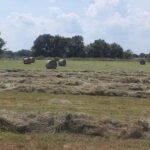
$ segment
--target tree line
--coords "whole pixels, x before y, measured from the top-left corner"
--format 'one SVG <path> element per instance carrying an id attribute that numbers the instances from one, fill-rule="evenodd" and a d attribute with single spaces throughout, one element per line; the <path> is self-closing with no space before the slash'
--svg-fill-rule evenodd
<path id="1" fill-rule="evenodd" d="M 85 46 L 83 37 L 78 35 L 70 38 L 67 38 L 59 36 L 58 35 L 54 36 L 47 34 L 43 34 L 45 35 L 41 35 L 35 40 L 33 45 L 31 49 L 32 51 L 33 56 L 55 57 L 79 57 L 106 58 L 123 58 L 125 53 L 128 53 L 128 56 L 126 54 L 126 57 L 131 57 L 129 55 L 133 53 L 129 50 L 125 52 L 124 51 L 122 47 L 119 44 L 115 43 L 110 44 L 101 39 L 97 40 L 96 40 L 92 43 L 88 45 L 86 45 Z"/>
<path id="2" fill-rule="evenodd" d="M 76 57 L 87 58 L 85 57 L 92 58 L 110 58 L 114 59 L 116 58 L 123 59 L 121 58 L 129 59 L 137 57 L 148 58 L 150 58 L 150 53 L 148 54 L 141 53 L 140 55 L 135 54 L 130 50 L 124 50 L 119 44 L 115 43 L 109 43 L 104 40 L 100 39 L 94 41 L 94 42 L 87 45 L 84 44 L 84 40 L 82 36 L 78 35 L 71 37 L 65 37 L 57 35 L 55 36 L 48 34 L 42 34 L 44 35 L 39 35 L 34 42 L 32 48 L 31 46 L 31 50 L 27 50 L 23 49 L 16 52 L 8 51 L 7 51 L 3 48 L 6 43 L 1 37 L 0 40 L 0 54 L 1 56 L 3 51 L 3 56 L 12 57 L 24 57 L 28 56 L 43 57 Z"/>

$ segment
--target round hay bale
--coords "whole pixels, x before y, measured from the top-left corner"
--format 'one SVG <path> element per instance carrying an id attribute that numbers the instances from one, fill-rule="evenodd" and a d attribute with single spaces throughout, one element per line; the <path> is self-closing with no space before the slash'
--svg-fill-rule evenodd
<path id="1" fill-rule="evenodd" d="M 66 66 L 66 60 L 64 59 L 62 59 L 58 61 L 59 66 Z"/>
<path id="2" fill-rule="evenodd" d="M 24 64 L 31 64 L 32 63 L 30 58 L 24 58 L 23 61 Z"/>
<path id="3" fill-rule="evenodd" d="M 46 68 L 49 69 L 56 69 L 57 67 L 57 62 L 54 60 L 48 60 L 48 62 L 46 64 Z"/>
<path id="4" fill-rule="evenodd" d="M 29 57 L 29 58 L 31 61 L 31 63 L 35 63 L 35 57 Z"/>
<path id="5" fill-rule="evenodd" d="M 143 65 L 147 64 L 146 63 L 146 62 L 143 58 L 141 61 L 140 59 L 140 64 Z"/>

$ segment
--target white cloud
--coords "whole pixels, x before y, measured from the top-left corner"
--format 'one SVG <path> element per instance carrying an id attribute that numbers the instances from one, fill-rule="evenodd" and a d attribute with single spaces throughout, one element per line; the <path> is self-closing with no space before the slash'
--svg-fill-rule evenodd
<path id="1" fill-rule="evenodd" d="M 104 10 L 105 12 L 105 13 L 110 11 L 110 9 L 117 5 L 119 1 L 120 0 L 92 0 L 92 1 L 88 8 L 87 12 L 87 16 L 94 17 L 98 15 L 98 14 L 103 12 Z"/>
<path id="2" fill-rule="evenodd" d="M 51 7 L 49 17 L 38 16 L 34 16 L 30 13 L 25 13 L 13 12 L 8 16 L 4 22 L 0 24 L 0 28 L 1 28 L 3 32 L 2 33 L 8 44 L 7 46 L 12 48 L 13 50 L 17 50 L 23 48 L 29 48 L 32 46 L 33 42 L 38 35 L 40 34 L 47 33 L 55 35 L 55 34 L 59 34 L 68 36 L 73 34 L 77 34 L 81 33 L 79 17 L 76 14 L 72 13 L 66 13 L 61 10 L 62 9 Z"/>
<path id="3" fill-rule="evenodd" d="M 7 42 L 10 49 L 17 50 L 23 48 L 30 48 L 32 45 L 36 37 L 40 34 L 47 33 L 55 35 L 58 34 L 65 36 L 72 36 L 76 34 L 80 34 L 84 36 L 86 44 L 95 40 L 95 39 L 102 38 L 109 42 L 117 42 L 122 45 L 126 49 L 131 48 L 136 52 L 144 51 L 149 52 L 150 45 L 149 41 L 150 35 L 150 9 L 143 9 L 148 7 L 145 3 L 143 6 L 140 0 L 133 2 L 133 0 L 94 0 L 87 3 L 87 0 L 82 0 L 82 4 L 86 3 L 82 11 L 77 12 L 78 8 L 74 9 L 76 13 L 70 11 L 70 9 L 66 9 L 64 4 L 61 8 L 57 6 L 59 0 L 49 0 L 49 6 L 47 6 L 47 13 L 45 16 L 33 15 L 33 13 L 21 12 L 10 12 L 8 16 L 4 20 L 0 21 L 0 27 L 2 35 Z M 150 5 L 150 2 L 143 0 L 143 4 L 145 2 Z M 81 2 L 81 0 L 76 1 Z M 142 5 L 142 7 L 139 6 Z"/>
<path id="4" fill-rule="evenodd" d="M 112 42 L 114 41 L 120 43 L 125 49 L 130 48 L 137 52 L 141 51 L 141 49 L 146 52 L 147 52 L 150 47 L 150 45 L 148 41 L 148 37 L 150 37 L 150 11 L 141 9 L 142 8 L 136 7 L 136 8 L 132 5 L 130 5 L 130 2 L 126 0 L 93 0 L 90 4 L 86 11 L 87 17 L 87 18 L 84 24 L 84 28 L 86 40 L 88 42 L 94 39 L 99 38 L 103 38 L 107 41 Z"/>
<path id="5" fill-rule="evenodd" d="M 14 50 L 16 50 L 24 48 L 29 48 L 32 44 L 32 43 L 36 36 L 37 36 L 42 33 L 50 31 L 49 30 L 49 28 L 55 28 L 52 23 L 51 21 L 44 17 L 35 17 L 31 14 L 27 13 L 22 13 L 14 12 L 10 14 L 6 19 L 0 26 L 3 32 L 2 31 L 3 36 L 7 42 L 7 46 Z"/>
<path id="6" fill-rule="evenodd" d="M 57 0 L 49 0 L 49 3 L 52 4 Z"/>

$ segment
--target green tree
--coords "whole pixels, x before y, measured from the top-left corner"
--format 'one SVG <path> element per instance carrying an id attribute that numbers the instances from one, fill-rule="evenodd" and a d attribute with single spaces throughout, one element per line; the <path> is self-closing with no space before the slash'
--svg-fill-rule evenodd
<path id="1" fill-rule="evenodd" d="M 125 59 L 129 59 L 133 58 L 133 52 L 130 50 L 126 50 L 124 53 L 124 57 Z"/>
<path id="2" fill-rule="evenodd" d="M 139 57 L 142 58 L 147 58 L 148 56 L 148 54 L 142 53 L 140 53 Z"/>
<path id="3" fill-rule="evenodd" d="M 31 52 L 32 51 L 23 49 L 21 50 L 20 50 L 14 53 L 16 55 L 14 56 L 23 57 L 27 57 L 31 56 Z"/>
<path id="4" fill-rule="evenodd" d="M 124 55 L 123 50 L 123 49 L 119 44 L 115 43 L 113 43 L 109 46 L 111 47 L 111 52 L 110 57 L 113 58 L 123 58 L 123 53 Z"/>
<path id="5" fill-rule="evenodd" d="M 0 55 L 2 55 L 2 54 L 6 49 L 4 47 L 6 43 L 0 36 Z"/>
<path id="6" fill-rule="evenodd" d="M 107 44 L 104 40 L 98 39 L 100 40 L 95 40 L 94 43 L 91 44 L 86 47 L 86 52 L 88 53 L 88 57 L 92 57 L 103 58 L 109 58 L 110 56 L 110 47 L 108 43 Z"/>
<path id="7" fill-rule="evenodd" d="M 58 35 L 54 37 L 54 39 L 53 43 L 50 44 L 54 45 L 54 48 L 52 50 L 52 56 L 55 57 L 65 57 L 66 55 L 66 51 L 68 47 L 68 39 L 60 36 Z"/>
<path id="8" fill-rule="evenodd" d="M 60 35 L 52 36 L 48 34 L 43 34 L 45 35 L 40 35 L 34 42 L 32 49 L 32 52 L 34 56 L 42 56 L 49 57 L 47 56 L 56 57 L 83 57 L 84 55 L 84 46 L 83 37 L 81 36 L 75 36 L 71 38 L 67 38 L 59 36 Z"/>
<path id="9" fill-rule="evenodd" d="M 41 35 L 35 40 L 33 45 L 31 49 L 32 51 L 33 56 L 46 56 L 44 57 L 52 56 L 53 50 L 54 49 L 54 45 L 52 44 L 54 40 L 54 37 L 48 34 L 43 34 L 45 35 Z"/>
<path id="10" fill-rule="evenodd" d="M 68 41 L 68 47 L 66 47 L 67 49 L 67 56 L 70 57 L 84 57 L 85 56 L 84 45 L 84 40 L 82 36 L 76 35 L 78 36 L 75 36 L 70 39 L 68 39 L 69 43 Z"/>
<path id="11" fill-rule="evenodd" d="M 32 51 L 32 54 L 35 56 L 54 57 L 65 57 L 66 55 L 66 51 L 68 47 L 68 39 L 60 36 L 58 35 L 54 36 L 47 34 L 43 34 L 45 35 L 40 35 L 34 42 L 32 49 L 31 47 Z"/>

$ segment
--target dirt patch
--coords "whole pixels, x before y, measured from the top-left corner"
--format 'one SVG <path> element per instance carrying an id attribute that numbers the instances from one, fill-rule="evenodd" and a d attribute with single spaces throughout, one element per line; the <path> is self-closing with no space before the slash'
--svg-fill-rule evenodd
<path id="1" fill-rule="evenodd" d="M 83 134 L 93 136 L 98 136 L 105 137 L 112 136 L 120 138 L 142 138 L 147 136 L 150 132 L 149 123 L 145 121 L 141 120 L 136 121 L 132 122 L 124 122 L 114 121 L 110 119 L 101 119 L 90 116 L 86 114 L 78 113 L 60 113 L 56 114 L 48 112 L 49 113 L 37 114 L 31 113 L 23 114 L 17 115 L 19 114 L 11 113 L 4 113 L 4 112 L 0 114 L 0 130 L 3 131 L 13 132 L 23 134 L 31 132 L 37 133 L 52 132 L 57 133 L 62 132 L 66 132 L 79 134 Z"/>
<path id="2" fill-rule="evenodd" d="M 150 98 L 150 74 L 145 72 L 134 72 L 130 73 L 126 72 L 74 72 L 66 72 L 48 71 L 44 72 L 40 71 L 24 70 L 1 70 L 0 73 L 0 79 L 1 77 L 0 86 L 0 90 L 16 90 L 20 92 L 36 92 L 34 91 L 47 93 L 64 94 L 88 95 L 111 96 L 119 96 L 140 97 L 144 97 Z"/>

